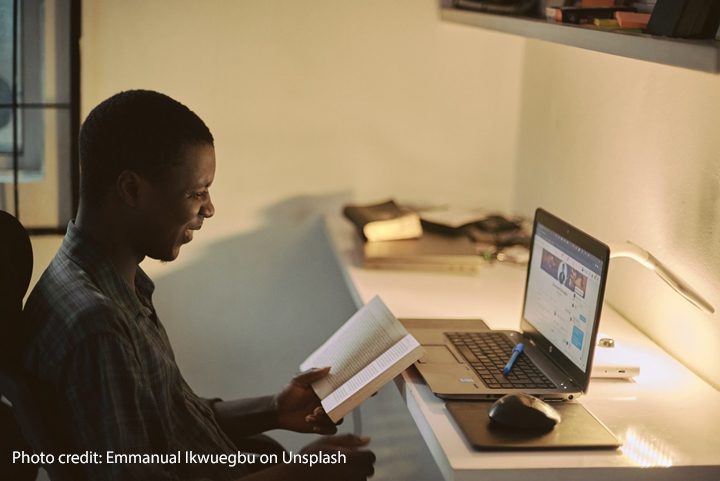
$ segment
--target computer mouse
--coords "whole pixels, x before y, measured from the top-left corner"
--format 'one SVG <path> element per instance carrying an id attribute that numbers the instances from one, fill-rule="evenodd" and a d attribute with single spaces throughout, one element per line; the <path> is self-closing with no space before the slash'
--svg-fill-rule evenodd
<path id="1" fill-rule="evenodd" d="M 488 411 L 488 415 L 493 422 L 503 427 L 520 430 L 549 431 L 555 427 L 561 420 L 560 414 L 551 406 L 542 400 L 530 395 L 520 393 L 516 394 L 509 394 L 502 397 L 495 402 Z"/>

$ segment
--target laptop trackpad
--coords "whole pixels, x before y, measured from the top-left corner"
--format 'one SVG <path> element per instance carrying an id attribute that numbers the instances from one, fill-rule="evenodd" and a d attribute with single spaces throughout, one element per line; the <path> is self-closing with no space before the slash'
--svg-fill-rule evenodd
<path id="1" fill-rule="evenodd" d="M 448 348 L 444 345 L 430 346 L 424 345 L 425 354 L 418 362 L 422 364 L 458 364 L 459 362 Z"/>

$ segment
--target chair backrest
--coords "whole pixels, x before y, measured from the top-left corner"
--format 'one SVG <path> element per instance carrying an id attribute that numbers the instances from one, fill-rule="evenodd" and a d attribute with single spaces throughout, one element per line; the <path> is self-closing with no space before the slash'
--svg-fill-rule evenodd
<path id="1" fill-rule="evenodd" d="M 38 400 L 44 397 L 41 386 L 21 369 L 15 350 L 20 342 L 19 334 L 21 330 L 23 301 L 31 280 L 33 263 L 32 248 L 28 234 L 18 220 L 8 213 L 0 211 L 0 341 L 0 394 L 12 404 L 11 411 L 18 425 L 0 426 L 0 434 L 8 444 L 20 446 L 29 443 L 35 452 L 53 453 L 59 445 L 51 434 L 52 430 L 48 417 L 40 407 Z M 74 479 L 69 471 L 58 464 L 44 466 L 53 481 Z"/>
<path id="2" fill-rule="evenodd" d="M 0 267 L 0 314 L 18 312 L 22 311 L 22 302 L 27 290 L 32 276 L 33 262 L 32 248 L 29 237 L 24 228 L 16 218 L 4 211 L 0 211 Z M 3 330 L 8 326 L 2 325 Z"/>

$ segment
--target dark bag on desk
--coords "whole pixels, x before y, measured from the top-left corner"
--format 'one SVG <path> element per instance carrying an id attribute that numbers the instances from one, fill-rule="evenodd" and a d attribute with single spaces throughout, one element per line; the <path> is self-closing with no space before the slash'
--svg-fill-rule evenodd
<path id="1" fill-rule="evenodd" d="M 454 0 L 454 5 L 458 8 L 490 13 L 514 15 L 526 15 L 535 16 L 539 15 L 539 0 Z"/>

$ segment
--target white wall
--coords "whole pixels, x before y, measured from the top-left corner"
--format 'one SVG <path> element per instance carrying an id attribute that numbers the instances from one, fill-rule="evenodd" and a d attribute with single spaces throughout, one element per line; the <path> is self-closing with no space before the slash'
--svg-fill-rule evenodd
<path id="1" fill-rule="evenodd" d="M 515 151 L 524 40 L 438 21 L 436 0 L 356 1 L 320 0 L 210 0 L 84 0 L 83 5 L 82 71 L 82 109 L 85 116 L 96 103 L 119 91 L 132 88 L 155 89 L 171 95 L 198 112 L 215 135 L 218 163 L 216 180 L 211 190 L 217 213 L 172 264 L 143 263 L 158 284 L 154 300 L 169 333 L 185 378 L 201 394 L 228 398 L 276 391 L 295 372 L 299 363 L 328 332 L 349 316 L 354 307 L 316 219 L 321 212 L 338 212 L 342 203 L 374 201 L 393 196 L 402 201 L 512 208 Z M 437 470 L 396 392 L 381 394 L 363 410 L 369 420 L 364 426 L 378 452 L 378 479 L 437 479 Z M 281 439 L 289 448 L 302 441 L 284 435 Z"/>
<path id="2" fill-rule="evenodd" d="M 169 264 L 143 263 L 158 284 L 155 300 L 188 381 L 202 394 L 233 396 L 278 389 L 329 329 L 346 318 L 353 306 L 338 274 L 332 267 L 315 221 L 320 212 L 338 211 L 342 203 L 371 201 L 393 196 L 403 201 L 436 202 L 511 208 L 523 43 L 522 39 L 440 22 L 435 0 L 370 1 L 306 0 L 302 1 L 90 0 L 83 2 L 82 75 L 82 109 L 85 114 L 100 101 L 123 89 L 146 88 L 162 91 L 185 103 L 203 118 L 215 135 L 218 163 L 216 179 L 211 191 L 217 212 L 191 244 L 184 247 L 179 260 Z M 257 363 L 269 352 L 285 354 L 258 369 Z M 229 371 L 243 382 L 227 382 Z"/>
<path id="3" fill-rule="evenodd" d="M 517 158 L 516 209 L 527 214 L 541 205 L 606 241 L 631 240 L 646 248 L 699 290 L 714 306 L 720 306 L 720 137 L 717 133 L 720 122 L 720 75 L 702 73 L 541 42 L 528 40 L 525 55 Z M 705 315 L 680 298 L 654 275 L 624 259 L 611 262 L 611 276 L 607 288 L 607 299 L 654 339 L 718 388 L 720 384 L 720 315 Z"/>
<path id="4" fill-rule="evenodd" d="M 82 58 L 83 112 L 120 89 L 155 88 L 181 99 L 205 118 L 217 138 L 218 178 L 212 191 L 219 213 L 184 251 L 180 260 L 167 266 L 145 265 L 156 276 L 170 276 L 214 249 L 215 242 L 257 233 L 253 252 L 260 260 L 297 245 L 298 235 L 292 227 L 306 226 L 314 214 L 352 199 L 362 201 L 395 195 L 402 199 L 488 205 L 529 213 L 540 204 L 606 240 L 632 239 L 654 252 L 718 306 L 719 274 L 718 181 L 720 77 L 498 34 L 438 21 L 434 0 L 381 2 L 303 1 L 93 1 L 84 2 Z M 715 386 L 720 385 L 720 365 L 715 347 L 720 339 L 717 317 L 698 313 L 649 273 L 623 260 L 612 264 L 608 300 Z M 189 286 L 176 295 L 177 311 L 184 305 L 206 306 L 202 293 L 191 295 Z M 36 257 L 48 260 L 58 241 L 36 242 Z M 266 243 L 279 223 L 285 223 L 285 244 Z M 251 310 L 251 321 L 263 318 L 259 299 Z M 191 327 L 177 336 L 189 340 L 197 332 Z M 275 286 L 266 280 L 247 295 Z M 340 302 L 328 315 L 343 311 Z M 300 302 L 302 291 L 291 302 Z"/>
<path id="5" fill-rule="evenodd" d="M 130 88 L 158 89 L 185 102 L 204 118 L 217 138 L 218 178 L 213 192 L 219 212 L 212 233 L 231 233 L 248 226 L 255 212 L 290 195 L 340 192 L 358 200 L 375 200 L 392 195 L 404 200 L 492 204 L 503 209 L 511 207 L 514 152 L 522 46 L 522 39 L 439 22 L 435 0 L 369 1 L 305 0 L 225 1 L 163 0 L 97 1 L 84 2 L 82 54 L 83 112 L 117 91 Z"/>

